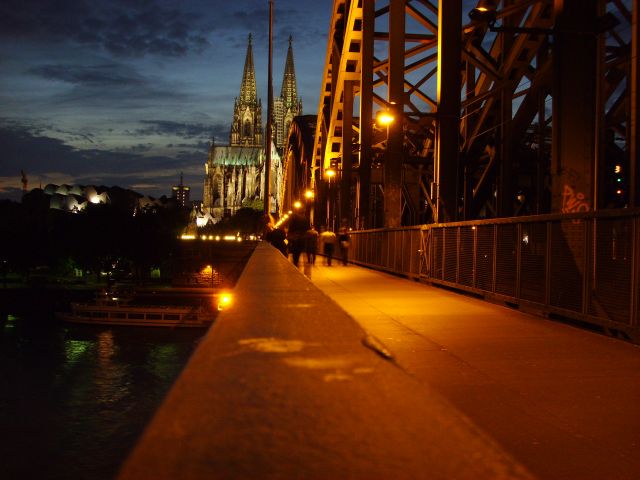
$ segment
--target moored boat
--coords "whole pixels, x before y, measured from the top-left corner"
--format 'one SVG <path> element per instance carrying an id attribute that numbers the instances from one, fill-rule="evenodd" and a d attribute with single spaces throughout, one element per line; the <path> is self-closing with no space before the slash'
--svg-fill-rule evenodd
<path id="1" fill-rule="evenodd" d="M 64 312 L 56 313 L 57 317 L 64 321 L 76 323 L 110 325 L 182 327 L 206 327 L 212 323 L 214 318 L 214 313 L 201 307 L 180 306 L 144 305 L 134 305 L 118 302 L 109 303 L 101 302 L 93 303 L 71 303 L 71 312 Z"/>

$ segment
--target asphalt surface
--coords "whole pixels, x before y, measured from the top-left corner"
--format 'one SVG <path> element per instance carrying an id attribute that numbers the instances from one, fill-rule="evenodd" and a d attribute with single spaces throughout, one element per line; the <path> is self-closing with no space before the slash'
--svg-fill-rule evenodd
<path id="1" fill-rule="evenodd" d="M 307 266 L 296 268 L 268 244 L 260 244 L 235 287 L 234 305 L 223 313 L 202 342 L 120 473 L 120 478 L 310 478 L 397 479 L 640 478 L 640 350 L 636 346 L 422 284 L 354 266 Z"/>

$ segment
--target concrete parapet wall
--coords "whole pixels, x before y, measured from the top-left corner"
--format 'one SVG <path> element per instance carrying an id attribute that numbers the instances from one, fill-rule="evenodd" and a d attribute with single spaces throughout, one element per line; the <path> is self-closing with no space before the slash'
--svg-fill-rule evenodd
<path id="1" fill-rule="evenodd" d="M 528 472 L 505 453 L 496 443 L 432 389 L 414 379 L 374 348 L 376 341 L 272 247 L 264 243 L 257 247 L 235 288 L 233 307 L 224 311 L 203 340 L 120 472 L 119 479 L 236 478 L 531 478 Z"/>

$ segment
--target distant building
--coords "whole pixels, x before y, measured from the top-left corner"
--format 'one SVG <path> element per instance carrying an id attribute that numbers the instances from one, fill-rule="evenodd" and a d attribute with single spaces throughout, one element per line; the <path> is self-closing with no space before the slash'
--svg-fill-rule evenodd
<path id="1" fill-rule="evenodd" d="M 84 211 L 88 203 L 97 204 L 103 204 L 110 203 L 110 196 L 104 187 L 69 185 L 65 184 L 61 185 L 47 184 L 43 191 L 45 195 L 49 197 L 49 208 L 78 213 Z"/>
<path id="2" fill-rule="evenodd" d="M 139 213 L 153 213 L 161 209 L 174 209 L 177 204 L 175 199 L 163 196 L 158 199 L 116 186 L 110 187 L 100 186 L 64 185 L 47 184 L 44 189 L 33 189 L 23 197 L 23 201 L 28 200 L 40 199 L 47 208 L 74 213 L 80 213 L 85 211 L 89 204 L 100 205 L 108 204 L 121 210 L 130 211 L 134 217 Z"/>
<path id="3" fill-rule="evenodd" d="M 255 71 L 253 59 L 251 35 L 249 35 L 248 45 L 240 90 L 240 96 L 235 99 L 233 116 L 228 146 L 222 146 L 211 143 L 205 169 L 203 197 L 203 213 L 211 215 L 217 223 L 222 217 L 231 215 L 244 206 L 254 205 L 264 199 L 264 166 L 266 153 L 262 121 L 262 106 L 257 94 Z M 272 211 L 276 211 L 282 185 L 282 162 L 273 142 L 269 142 L 271 146 L 270 194 Z M 295 90 L 295 75 L 293 71 L 293 58 L 291 53 L 290 63 L 293 79 L 295 102 L 298 102 Z"/>
<path id="4" fill-rule="evenodd" d="M 190 187 L 183 184 L 183 176 L 181 173 L 180 178 L 180 184 L 172 187 L 172 196 L 175 200 L 177 205 L 180 207 L 190 207 Z"/>

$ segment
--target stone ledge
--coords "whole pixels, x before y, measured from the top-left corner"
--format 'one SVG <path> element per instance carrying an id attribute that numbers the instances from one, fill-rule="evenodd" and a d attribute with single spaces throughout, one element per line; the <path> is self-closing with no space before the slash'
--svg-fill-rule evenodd
<path id="1" fill-rule="evenodd" d="M 495 442 L 425 384 L 420 383 L 362 344 L 367 333 L 269 244 L 259 244 L 234 290 L 234 306 L 223 313 L 205 337 L 120 472 L 119 479 L 239 478 L 532 478 L 528 472 L 510 457 Z"/>

